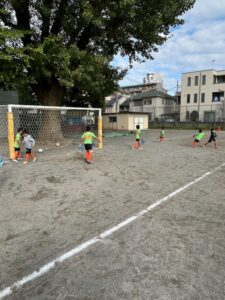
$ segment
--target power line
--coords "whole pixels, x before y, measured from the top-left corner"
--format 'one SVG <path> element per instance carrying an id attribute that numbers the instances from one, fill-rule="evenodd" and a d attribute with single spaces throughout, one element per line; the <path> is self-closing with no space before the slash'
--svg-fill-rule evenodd
<path id="1" fill-rule="evenodd" d="M 141 84 L 140 81 L 137 81 L 128 77 L 124 78 L 129 80 L 127 81 L 132 81 L 137 83 L 140 84 Z"/>

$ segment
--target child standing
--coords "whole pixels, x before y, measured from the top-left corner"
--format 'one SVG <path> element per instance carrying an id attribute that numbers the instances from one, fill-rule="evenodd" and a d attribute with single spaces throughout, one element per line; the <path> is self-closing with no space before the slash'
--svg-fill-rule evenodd
<path id="1" fill-rule="evenodd" d="M 158 142 L 162 143 L 164 141 L 165 131 L 165 127 L 162 127 L 160 133 L 160 141 Z"/>
<path id="2" fill-rule="evenodd" d="M 35 141 L 32 137 L 28 132 L 29 131 L 24 130 L 23 133 L 24 141 L 26 149 L 26 161 L 23 163 L 26 164 L 29 162 L 30 157 L 32 157 L 34 163 L 36 161 L 36 157 L 32 151 L 32 147 L 33 148 L 35 144 Z"/>
<path id="3" fill-rule="evenodd" d="M 210 131 L 210 136 L 209 140 L 203 145 L 206 146 L 209 142 L 210 144 L 213 140 L 214 144 L 214 147 L 217 148 L 218 148 L 216 139 L 217 135 L 214 131 L 214 129 L 213 127 Z"/>
<path id="4" fill-rule="evenodd" d="M 92 141 L 94 137 L 100 144 L 100 141 L 91 130 L 90 126 L 87 126 L 86 128 L 86 132 L 84 133 L 83 134 L 81 138 L 84 144 L 84 146 L 86 151 L 85 156 L 85 161 L 90 164 L 92 163 L 92 152 L 93 154 L 92 145 Z"/>
<path id="5" fill-rule="evenodd" d="M 142 149 L 141 144 L 141 138 L 142 134 L 140 129 L 140 125 L 136 125 L 135 136 L 135 140 L 136 140 L 135 144 L 133 144 L 131 148 L 134 150 L 135 149 Z"/>
<path id="6" fill-rule="evenodd" d="M 199 132 L 193 135 L 194 139 L 194 141 L 192 143 L 192 147 L 195 147 L 197 143 L 199 143 L 205 136 L 205 135 L 202 131 L 202 129 L 200 129 Z"/>
<path id="7" fill-rule="evenodd" d="M 14 147 L 15 153 L 13 161 L 17 163 L 19 159 L 20 160 L 21 158 L 20 147 L 22 140 L 22 136 L 23 130 L 22 128 L 18 128 L 15 138 Z"/>

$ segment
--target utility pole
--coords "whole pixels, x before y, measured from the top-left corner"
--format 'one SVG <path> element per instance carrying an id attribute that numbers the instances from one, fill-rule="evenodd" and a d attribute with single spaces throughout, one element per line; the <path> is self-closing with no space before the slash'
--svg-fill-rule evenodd
<path id="1" fill-rule="evenodd" d="M 200 71 L 199 80 L 199 95 L 198 99 L 199 97 L 198 102 L 198 121 L 200 121 L 200 105 L 201 91 L 201 73 Z"/>

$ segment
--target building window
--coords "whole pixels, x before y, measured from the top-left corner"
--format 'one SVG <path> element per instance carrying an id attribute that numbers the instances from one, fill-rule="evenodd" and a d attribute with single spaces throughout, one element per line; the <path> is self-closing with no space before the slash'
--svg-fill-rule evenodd
<path id="1" fill-rule="evenodd" d="M 214 84 L 216 84 L 225 83 L 225 75 L 221 75 L 217 76 L 214 75 Z"/>
<path id="2" fill-rule="evenodd" d="M 224 92 L 216 92 L 212 93 L 212 102 L 220 102 L 224 100 Z"/>
<path id="3" fill-rule="evenodd" d="M 198 98 L 198 94 L 194 94 L 194 103 L 197 103 Z"/>
<path id="4" fill-rule="evenodd" d="M 109 116 L 109 121 L 110 123 L 114 123 L 117 122 L 117 117 L 115 116 L 111 116 L 110 118 Z"/>
<path id="5" fill-rule="evenodd" d="M 206 75 L 202 75 L 202 85 L 206 85 Z"/>
<path id="6" fill-rule="evenodd" d="M 147 105 L 151 105 L 152 103 L 152 99 L 146 99 L 145 101 L 144 99 L 144 104 Z"/>
<path id="7" fill-rule="evenodd" d="M 188 77 L 187 80 L 187 86 L 191 86 L 191 77 Z"/>
<path id="8" fill-rule="evenodd" d="M 142 106 L 142 101 L 133 101 L 133 106 Z"/>
<path id="9" fill-rule="evenodd" d="M 195 86 L 199 85 L 198 84 L 198 76 L 195 76 Z"/>
<path id="10" fill-rule="evenodd" d="M 187 94 L 187 103 L 190 103 L 190 94 Z"/>
<path id="11" fill-rule="evenodd" d="M 202 93 L 201 96 L 201 102 L 204 103 L 205 101 L 205 93 Z"/>

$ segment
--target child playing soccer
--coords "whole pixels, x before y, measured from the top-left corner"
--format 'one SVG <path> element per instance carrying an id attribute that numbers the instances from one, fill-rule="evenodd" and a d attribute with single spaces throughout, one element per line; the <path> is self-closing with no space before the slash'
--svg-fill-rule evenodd
<path id="1" fill-rule="evenodd" d="M 192 147 L 195 147 L 205 136 L 205 135 L 202 131 L 202 129 L 200 129 L 199 132 L 193 135 L 194 139 L 194 141 L 192 143 Z"/>
<path id="2" fill-rule="evenodd" d="M 214 144 L 214 147 L 217 148 L 218 148 L 216 139 L 217 135 L 214 131 L 214 129 L 213 127 L 210 131 L 210 136 L 209 140 L 203 145 L 206 146 L 209 142 L 210 144 L 213 140 Z"/>
<path id="3" fill-rule="evenodd" d="M 18 128 L 15 138 L 14 147 L 15 153 L 13 161 L 17 163 L 21 158 L 20 150 L 20 146 L 22 141 L 22 136 L 23 130 L 22 128 Z"/>
<path id="4" fill-rule="evenodd" d="M 32 148 L 33 148 L 35 144 L 35 140 L 32 137 L 28 132 L 29 131 L 24 130 L 23 133 L 24 141 L 26 149 L 26 161 L 23 163 L 26 164 L 29 162 L 30 157 L 32 157 L 34 163 L 36 160 L 36 156 L 32 152 Z"/>
<path id="5" fill-rule="evenodd" d="M 93 154 L 92 145 L 92 141 L 94 137 L 100 144 L 100 141 L 91 130 L 90 126 L 87 126 L 86 128 L 86 132 L 84 133 L 83 134 L 81 138 L 84 144 L 84 146 L 86 151 L 85 156 L 85 161 L 90 164 L 92 163 L 92 152 Z"/>
<path id="6" fill-rule="evenodd" d="M 164 141 L 165 131 L 165 127 L 162 127 L 160 133 L 160 141 L 158 142 L 162 143 Z"/>
<path id="7" fill-rule="evenodd" d="M 140 129 L 140 125 L 136 125 L 136 129 L 134 133 L 135 133 L 135 139 L 137 141 L 133 144 L 131 148 L 134 150 L 135 149 L 142 149 L 141 144 L 141 138 L 142 134 Z"/>

